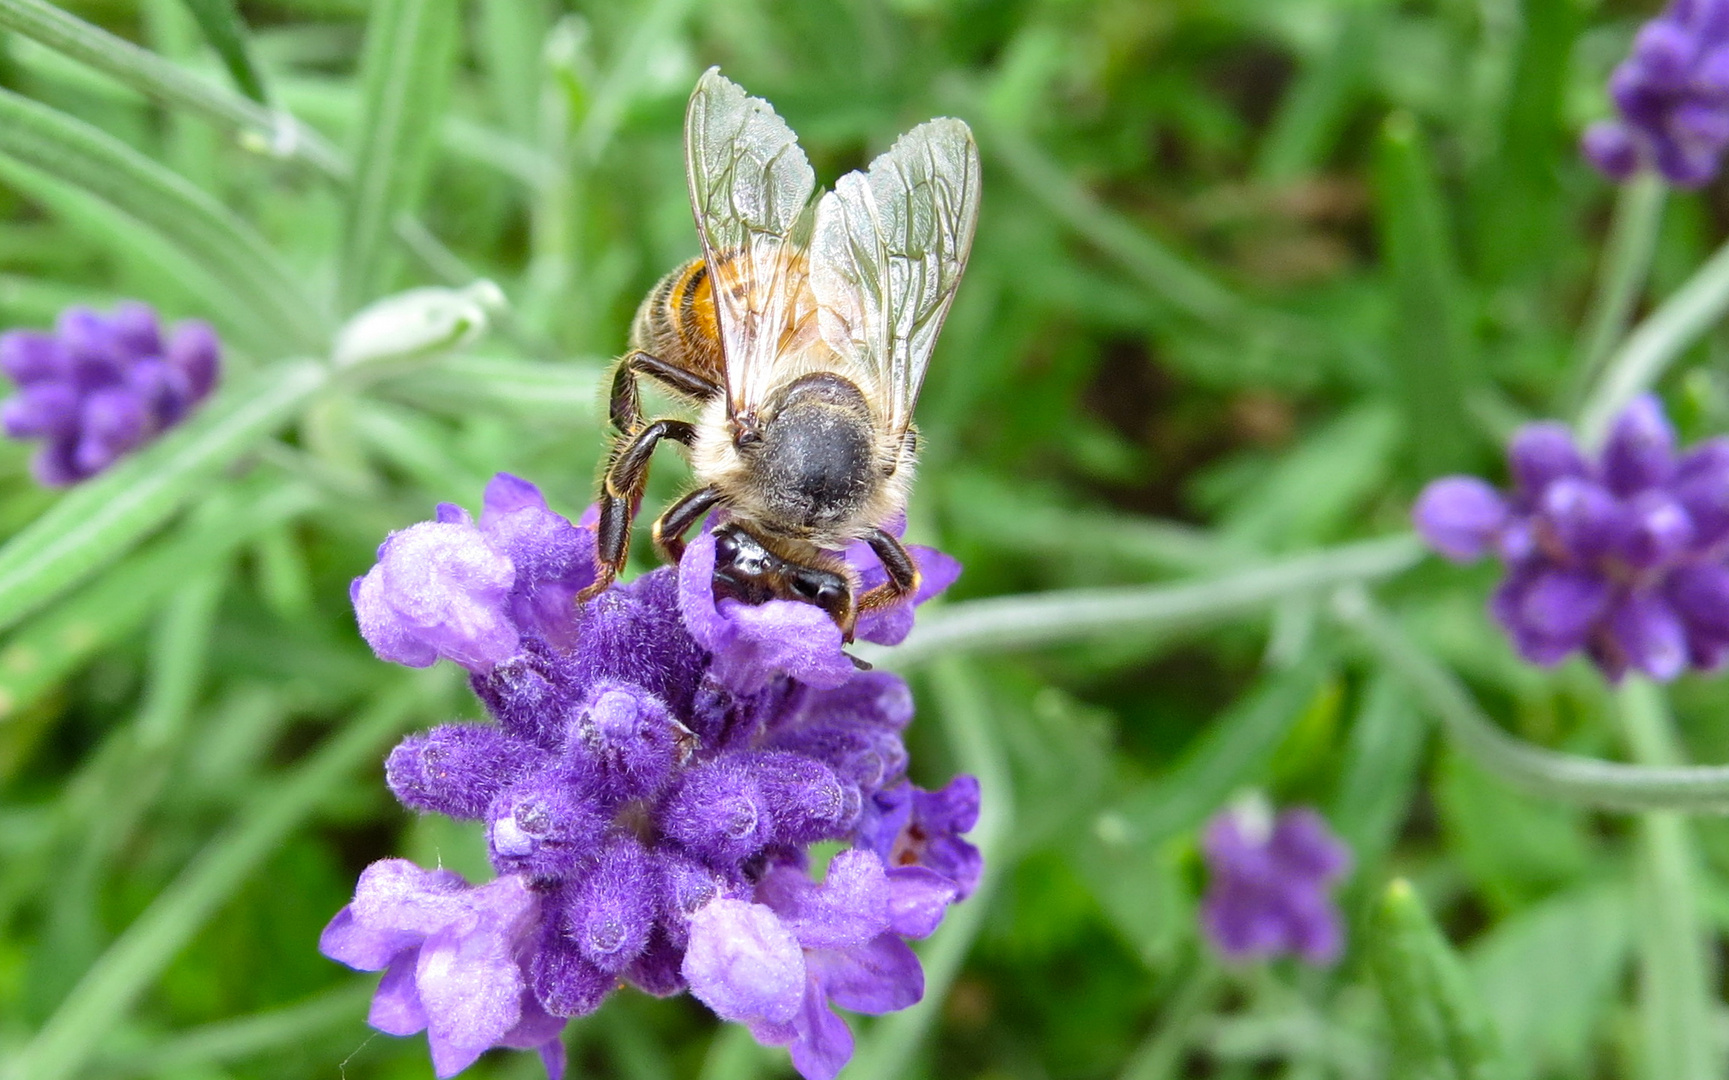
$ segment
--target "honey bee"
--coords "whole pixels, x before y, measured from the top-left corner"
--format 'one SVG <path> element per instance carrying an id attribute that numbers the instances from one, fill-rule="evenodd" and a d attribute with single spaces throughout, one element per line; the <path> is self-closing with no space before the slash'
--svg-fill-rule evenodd
<path id="1" fill-rule="evenodd" d="M 911 418 L 931 354 L 969 256 L 979 202 L 979 155 L 968 126 L 956 119 L 932 119 L 903 135 L 863 173 L 850 173 L 814 203 L 815 177 L 793 133 L 771 107 L 710 68 L 692 93 L 685 120 L 687 182 L 703 255 L 666 275 L 645 298 L 633 322 L 630 349 L 613 371 L 608 411 L 617 433 L 601 483 L 597 579 L 581 598 L 600 592 L 623 568 L 652 453 L 663 439 L 686 446 L 697 483 L 654 522 L 654 543 L 667 560 L 680 559 L 687 530 L 712 509 L 725 509 L 728 521 L 717 530 L 716 590 L 752 604 L 775 597 L 803 599 L 827 611 L 850 641 L 858 613 L 890 605 L 918 589 L 919 572 L 904 546 L 885 528 L 905 508 L 919 441 Z M 637 377 L 648 377 L 694 407 L 697 419 L 644 418 Z M 862 539 L 887 570 L 887 582 L 864 593 L 838 551 Z"/>

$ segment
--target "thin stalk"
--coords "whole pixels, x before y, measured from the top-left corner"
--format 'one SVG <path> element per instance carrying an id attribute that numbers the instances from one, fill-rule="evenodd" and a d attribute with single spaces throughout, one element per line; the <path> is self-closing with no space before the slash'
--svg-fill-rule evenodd
<path id="1" fill-rule="evenodd" d="M 1324 549 L 1196 581 L 1136 588 L 1080 589 L 961 602 L 935 610 L 923 618 L 903 645 L 892 650 L 861 645 L 855 650 L 861 658 L 887 667 L 906 668 L 944 654 L 1004 651 L 1066 643 L 1110 633 L 1172 629 L 1197 623 L 1214 622 L 1261 609 L 1288 597 L 1397 574 L 1420 562 L 1424 550 L 1413 536 L 1403 535 Z"/>
<path id="2" fill-rule="evenodd" d="M 1697 856 L 1686 819 L 1676 811 L 1658 811 L 1641 815 L 1636 886 L 1640 951 L 1639 988 L 1645 1080 L 1708 1080 L 1723 1076 L 1722 1055 L 1714 1024 L 1715 980 L 1707 944 L 1709 937 L 1699 914 Z M 1634 760 L 1651 766 L 1674 766 L 1684 759 L 1662 688 L 1641 678 L 1632 678 L 1619 693 L 1619 711 Z"/>
<path id="3" fill-rule="evenodd" d="M 1729 308 L 1729 241 L 1701 266 L 1688 281 L 1634 329 L 1611 359 L 1581 409 L 1577 426 L 1587 447 L 1600 444 L 1613 420 L 1629 401 L 1655 384 L 1673 360 L 1703 335 Z"/>
<path id="4" fill-rule="evenodd" d="M 1644 172 L 1620 189 L 1613 215 L 1605 255 L 1599 270 L 1589 317 L 1576 348 L 1573 380 L 1568 393 L 1570 407 L 1580 405 L 1587 388 L 1595 382 L 1612 350 L 1621 339 L 1638 298 L 1645 285 L 1666 202 L 1667 187 L 1655 173 Z"/>
<path id="5" fill-rule="evenodd" d="M 1195 965 L 1172 994 L 1156 1025 L 1129 1059 L 1119 1080 L 1169 1080 L 1178 1076 L 1184 1055 L 1195 1035 L 1195 1023 L 1214 1001 L 1223 983 L 1221 969 L 1214 960 L 1203 952 L 1197 959 Z"/>
<path id="6" fill-rule="evenodd" d="M 107 1030 L 124 1015 L 205 922 L 221 908 L 280 843 L 328 798 L 362 762 L 375 758 L 426 697 L 427 683 L 416 680 L 395 682 L 349 725 L 341 729 L 278 783 L 259 793 L 231 826 L 210 842 L 126 929 L 86 973 L 35 1036 L 0 1069 L 3 1080 L 65 1080 L 78 1074 L 98 1050 L 89 1033 Z"/>
<path id="7" fill-rule="evenodd" d="M 1442 723 L 1456 748 L 1488 771 L 1537 796 L 1604 809 L 1629 811 L 1672 810 L 1698 813 L 1729 814 L 1729 767 L 1632 765 L 1553 751 L 1518 740 L 1497 727 L 1453 674 L 1409 640 L 1394 620 L 1381 611 L 1359 586 L 1335 594 L 1334 614 L 1356 632 L 1367 649 L 1407 682 Z"/>
<path id="8" fill-rule="evenodd" d="M 17 32 L 103 72 L 155 100 L 190 111 L 247 135 L 251 146 L 281 158 L 300 158 L 334 179 L 346 180 L 350 173 L 349 163 L 333 145 L 284 110 L 270 108 L 212 83 L 159 56 L 80 19 L 44 0 L 0 0 L 0 26 Z"/>
<path id="9" fill-rule="evenodd" d="M 980 817 L 969 838 L 984 855 L 984 870 L 975 892 L 950 910 L 942 925 L 920 952 L 925 974 L 925 994 L 918 1004 L 879 1020 L 861 1041 L 860 1051 L 846 1072 L 848 1080 L 894 1080 L 909 1075 L 912 1060 L 935 1023 L 949 991 L 986 917 L 994 891 L 1011 861 L 1009 840 L 1014 822 L 1014 795 L 1007 761 L 991 727 L 991 719 L 979 677 L 962 661 L 950 658 L 932 672 L 943 730 L 959 768 L 978 777 L 981 791 Z"/>

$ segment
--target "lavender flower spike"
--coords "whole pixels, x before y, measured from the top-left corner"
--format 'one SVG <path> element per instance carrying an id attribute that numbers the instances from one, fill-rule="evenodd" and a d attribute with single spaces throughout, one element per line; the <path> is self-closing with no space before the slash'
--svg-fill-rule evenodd
<path id="1" fill-rule="evenodd" d="M 405 739 L 387 759 L 387 783 L 407 808 L 483 822 L 496 880 L 478 890 L 393 860 L 376 864 L 326 934 L 326 953 L 357 967 L 392 967 L 374 1025 L 397 1034 L 428 1028 L 441 1076 L 492 1045 L 524 1045 L 515 1025 L 589 1014 L 622 983 L 659 996 L 690 988 L 724 1018 L 745 1022 L 762 1042 L 788 1046 L 806 1077 L 832 1077 L 851 1055 L 851 1034 L 828 1005 L 872 1013 L 902 1008 L 922 993 L 923 972 L 904 939 L 930 934 L 948 906 L 977 885 L 981 856 L 963 837 L 977 819 L 980 791 L 969 776 L 931 794 L 910 785 L 902 731 L 913 715 L 907 684 L 890 673 L 857 670 L 827 614 L 806 603 L 777 600 L 754 606 L 714 594 L 712 533 L 694 541 L 679 567 L 658 569 L 576 606 L 573 596 L 594 578 L 595 534 L 591 517 L 574 524 L 550 510 L 534 486 L 501 473 L 488 487 L 480 520 L 455 507 L 391 536 L 352 593 L 361 631 L 381 658 L 419 667 L 446 657 L 464 666 L 493 723 L 451 723 Z M 907 633 L 915 604 L 953 581 L 959 565 L 933 549 L 914 549 L 927 586 L 910 602 L 860 620 L 859 635 L 891 643 Z M 419 958 L 451 936 L 476 1013 L 447 1016 Z M 821 886 L 808 879 L 808 848 L 821 841 L 845 844 Z M 518 1012 L 505 1004 L 520 982 Z"/>
<path id="2" fill-rule="evenodd" d="M 1251 799 L 1217 814 L 1206 827 L 1202 848 L 1211 875 L 1202 908 L 1202 923 L 1208 937 L 1227 959 L 1246 960 L 1294 954 L 1312 965 L 1329 965 L 1337 959 L 1343 947 L 1342 919 L 1329 894 L 1332 884 L 1350 869 L 1350 851 L 1334 836 L 1318 812 L 1302 807 L 1276 815 L 1261 799 Z"/>
<path id="3" fill-rule="evenodd" d="M 182 421 L 215 387 L 220 367 L 220 345 L 212 328 L 194 319 L 177 324 L 165 342 L 156 312 L 146 304 L 128 300 L 106 315 L 78 306 L 63 312 L 53 333 L 16 330 L 0 334 L 0 368 L 18 387 L 18 392 L 0 404 L 0 425 L 11 439 L 43 440 L 32 461 L 33 475 L 45 486 L 62 487 L 87 479 Z"/>
<path id="4" fill-rule="evenodd" d="M 1664 12 L 1644 25 L 1635 38 L 1631 54 L 1614 70 L 1608 86 L 1618 117 L 1593 125 L 1582 138 L 1581 151 L 1592 164 L 1612 180 L 1625 181 L 1641 167 L 1654 169 L 1673 185 L 1698 188 L 1716 177 L 1724 151 L 1729 148 L 1729 0 L 1674 0 Z"/>
<path id="5" fill-rule="evenodd" d="M 1729 660 L 1729 445 L 1729 440 L 1713 438 L 1682 454 L 1657 398 L 1645 395 L 1631 404 L 1614 423 L 1599 461 L 1587 461 L 1564 426 L 1550 422 L 1529 425 L 1515 436 L 1508 453 L 1514 488 L 1503 495 L 1474 477 L 1448 477 L 1430 483 L 1412 512 L 1418 530 L 1435 550 L 1459 562 L 1493 552 L 1508 566 L 1489 607 L 1525 660 L 1549 666 L 1581 650 L 1613 681 L 1632 669 L 1666 681 L 1689 667 L 1711 670 Z"/>

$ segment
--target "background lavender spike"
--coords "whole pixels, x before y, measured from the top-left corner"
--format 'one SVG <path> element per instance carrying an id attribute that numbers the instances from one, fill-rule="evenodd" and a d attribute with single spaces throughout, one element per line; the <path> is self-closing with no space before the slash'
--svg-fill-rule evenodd
<path id="1" fill-rule="evenodd" d="M 1330 895 L 1333 886 L 1351 867 L 1351 854 L 1315 810 L 1298 807 L 1275 815 L 1257 798 L 1219 812 L 1205 828 L 1202 848 L 1210 876 L 1202 907 L 1202 926 L 1215 947 L 1231 960 L 1263 959 L 1292 954 L 1313 965 L 1326 965 L 1336 960 L 1343 949 L 1343 920 Z"/>
<path id="2" fill-rule="evenodd" d="M 1729 19 L 1720 0 L 1678 0 L 1640 28 L 1628 57 L 1613 71 L 1608 88 L 1618 118 L 1597 123 L 1586 131 L 1580 144 L 1585 157 L 1604 174 L 1617 181 L 1628 180 L 1639 168 L 1651 168 L 1676 187 L 1701 187 L 1717 175 L 1725 149 L 1729 147 Z"/>
<path id="3" fill-rule="evenodd" d="M 105 315 L 83 306 L 66 309 L 53 332 L 14 330 L 0 334 L 0 367 L 19 389 L 0 405 L 0 425 L 11 439 L 43 441 L 32 461 L 33 476 L 45 486 L 62 487 L 89 478 L 182 421 L 215 387 L 221 367 L 221 346 L 213 330 L 203 322 L 189 319 L 176 325 L 165 341 L 154 308 L 129 300 Z"/>
<path id="4" fill-rule="evenodd" d="M 1688 669 L 1713 670 L 1729 659 L 1729 628 L 1718 606 L 1729 576 L 1729 440 L 1713 439 L 1682 453 L 1659 401 L 1649 394 L 1634 401 L 1616 421 L 1598 461 L 1587 461 L 1558 424 L 1532 424 L 1515 436 L 1509 451 L 1509 469 L 1517 483 L 1505 496 L 1475 477 L 1446 477 L 1428 484 L 1412 512 L 1417 528 L 1431 546 L 1448 558 L 1465 563 L 1494 551 L 1507 566 L 1507 575 L 1490 600 L 1490 610 L 1526 661 L 1549 666 L 1582 651 L 1613 681 L 1633 670 L 1666 681 Z"/>

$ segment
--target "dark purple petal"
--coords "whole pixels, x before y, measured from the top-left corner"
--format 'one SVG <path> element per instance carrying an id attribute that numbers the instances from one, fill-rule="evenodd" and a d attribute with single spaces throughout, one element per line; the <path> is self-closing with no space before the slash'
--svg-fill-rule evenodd
<path id="1" fill-rule="evenodd" d="M 1414 524 L 1425 542 L 1445 557 L 1457 562 L 1475 561 L 1490 549 L 1508 519 L 1508 508 L 1499 494 L 1487 483 L 1475 477 L 1456 476 L 1439 479 L 1427 485 L 1414 506 L 1412 514 Z"/>
<path id="2" fill-rule="evenodd" d="M 912 598 L 890 607 L 862 613 L 857 620 L 854 634 L 859 639 L 889 646 L 900 644 L 910 632 L 914 622 L 914 608 L 939 595 L 957 580 L 962 570 L 959 561 L 936 549 L 920 545 L 909 545 L 907 549 L 920 573 L 919 585 Z M 854 550 L 866 545 L 856 544 L 847 551 L 847 561 L 857 567 L 862 566 L 860 589 L 861 594 L 887 581 L 887 573 L 873 553 L 865 556 Z"/>
<path id="3" fill-rule="evenodd" d="M 571 734 L 572 746 L 604 776 L 607 784 L 622 799 L 652 796 L 664 789 L 689 752 L 693 733 L 677 721 L 663 701 L 633 686 L 608 682 L 594 687 L 591 699 L 580 708 Z"/>
<path id="4" fill-rule="evenodd" d="M 834 1080 L 852 1057 L 854 1042 L 847 1025 L 828 1008 L 813 983 L 812 989 L 805 995 L 794 1023 L 797 1034 L 788 1047 L 795 1068 L 805 1080 Z"/>
<path id="5" fill-rule="evenodd" d="M 489 853 L 494 866 L 502 873 L 523 873 L 536 880 L 560 880 L 597 851 L 610 819 L 572 776 L 554 769 L 537 770 L 499 794 L 487 812 Z"/>
<path id="6" fill-rule="evenodd" d="M 370 1006 L 367 1021 L 370 1026 L 387 1034 L 400 1037 L 410 1036 L 426 1029 L 428 1018 L 416 984 L 419 950 L 417 946 L 398 957 L 389 965 L 376 990 Z"/>
<path id="7" fill-rule="evenodd" d="M 1685 628 L 1674 609 L 1660 596 L 1653 592 L 1635 591 L 1623 599 L 1610 616 L 1609 631 L 1614 644 L 1627 663 L 1656 679 L 1666 681 L 1675 678 L 1687 666 L 1688 650 Z"/>
<path id="8" fill-rule="evenodd" d="M 386 760 L 386 780 L 393 793 L 405 805 L 420 811 L 441 813 L 459 819 L 480 819 L 496 796 L 536 761 L 534 748 L 507 737 L 498 727 L 478 724 L 450 724 L 403 739 Z"/>
<path id="9" fill-rule="evenodd" d="M 1676 435 L 1655 395 L 1645 394 L 1637 398 L 1626 407 L 1611 427 L 1603 450 L 1603 471 L 1606 484 L 1617 496 L 1626 497 L 1646 489 L 1666 483 L 1675 471 Z"/>
<path id="10" fill-rule="evenodd" d="M 1621 558 L 1630 565 L 1642 569 L 1652 569 L 1668 563 L 1688 550 L 1695 540 L 1695 529 L 1688 514 L 1678 501 L 1663 491 L 1649 491 L 1634 497 L 1627 509 L 1628 527 L 1621 546 Z"/>
<path id="11" fill-rule="evenodd" d="M 13 330 L 0 333 L 0 368 L 8 377 L 21 386 L 48 381 L 65 381 L 70 375 L 69 362 L 59 341 L 51 334 L 25 330 Z"/>
<path id="12" fill-rule="evenodd" d="M 1715 563 L 1679 567 L 1668 578 L 1665 592 L 1668 602 L 1693 633 L 1719 637 L 1729 637 L 1729 567 Z"/>
<path id="13" fill-rule="evenodd" d="M 632 837 L 618 837 L 596 856 L 594 864 L 576 889 L 568 891 L 568 898 L 562 913 L 562 933 L 577 945 L 583 956 L 598 969 L 614 976 L 638 957 L 647 945 L 659 911 L 658 881 L 646 850 Z"/>
<path id="14" fill-rule="evenodd" d="M 932 870 L 918 865 L 888 869 L 890 927 L 894 933 L 911 938 L 923 938 L 934 932 L 944 918 L 948 906 L 959 899 L 960 889 L 956 882 Z"/>
<path id="15" fill-rule="evenodd" d="M 878 1015 L 907 1008 L 921 1000 L 924 988 L 924 977 L 918 957 L 900 937 L 890 933 L 843 952 L 821 951 L 807 954 L 807 967 L 833 1005 L 855 1012 Z"/>
<path id="16" fill-rule="evenodd" d="M 156 358 L 162 355 L 163 349 L 159 319 L 156 312 L 150 305 L 135 301 L 121 301 L 109 314 L 109 324 L 114 341 L 120 349 L 136 358 Z"/>
<path id="17" fill-rule="evenodd" d="M 1618 183 L 1631 179 L 1637 172 L 1640 164 L 1637 147 L 1627 128 L 1617 121 L 1601 121 L 1588 127 L 1581 138 L 1580 151 L 1587 161 L 1607 178 Z"/>
<path id="18" fill-rule="evenodd" d="M 601 971 L 583 956 L 578 947 L 553 926 L 548 926 L 532 956 L 529 969 L 529 981 L 536 998 L 551 1016 L 563 1018 L 589 1015 L 596 1010 L 616 985 L 616 978 Z"/>
<path id="19" fill-rule="evenodd" d="M 207 396 L 218 382 L 221 364 L 221 346 L 214 329 L 202 320 L 186 320 L 176 325 L 167 346 L 165 359 L 185 374 L 194 401 Z"/>
<path id="20" fill-rule="evenodd" d="M 772 839 L 773 814 L 752 770 L 724 761 L 702 765 L 688 771 L 663 808 L 660 819 L 661 830 L 690 853 L 717 866 L 735 865 L 757 852 Z"/>
<path id="21" fill-rule="evenodd" d="M 81 417 L 80 401 L 74 389 L 67 384 L 58 382 L 38 382 L 24 387 L 20 392 L 7 399 L 0 408 L 0 424 L 8 436 L 15 439 L 74 437 Z"/>
<path id="22" fill-rule="evenodd" d="M 1509 468 L 1520 496 L 1530 502 L 1539 498 L 1551 483 L 1562 478 L 1586 478 L 1590 471 L 1570 431 L 1565 425 L 1550 420 L 1524 425 L 1514 436 L 1508 450 Z"/>
<path id="23" fill-rule="evenodd" d="M 1588 563 L 1623 549 L 1632 524 L 1628 511 L 1608 490 L 1590 481 L 1564 478 L 1549 485 L 1540 501 L 1538 521 L 1540 530 L 1546 534 L 1567 558 L 1582 563 Z"/>
<path id="24" fill-rule="evenodd" d="M 425 937 L 424 933 L 387 927 L 378 928 L 359 925 L 354 918 L 351 906 L 344 906 L 320 934 L 319 951 L 327 957 L 362 971 L 382 971 L 404 953 L 416 948 Z"/>
<path id="25" fill-rule="evenodd" d="M 84 398 L 79 423 L 82 430 L 75 457 L 79 467 L 90 474 L 102 470 L 127 451 L 139 446 L 150 432 L 150 420 L 144 404 L 135 393 L 123 388 L 97 390 Z"/>

